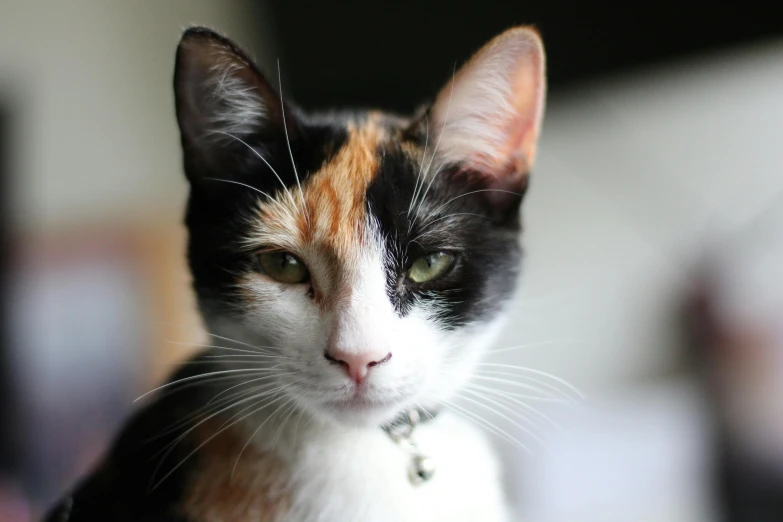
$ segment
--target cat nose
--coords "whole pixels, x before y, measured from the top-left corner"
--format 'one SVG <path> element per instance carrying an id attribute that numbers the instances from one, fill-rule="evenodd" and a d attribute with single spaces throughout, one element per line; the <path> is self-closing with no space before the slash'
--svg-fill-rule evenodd
<path id="1" fill-rule="evenodd" d="M 353 380 L 358 383 L 362 382 L 366 377 L 370 369 L 387 362 L 391 359 L 392 354 L 388 353 L 384 355 L 382 352 L 373 352 L 369 351 L 356 353 L 348 352 L 338 349 L 329 349 L 324 354 L 325 358 L 332 363 L 343 366 L 348 376 Z"/>

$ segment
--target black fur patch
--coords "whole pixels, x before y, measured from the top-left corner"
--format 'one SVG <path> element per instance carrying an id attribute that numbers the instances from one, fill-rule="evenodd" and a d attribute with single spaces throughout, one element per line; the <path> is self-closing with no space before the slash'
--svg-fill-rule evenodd
<path id="1" fill-rule="evenodd" d="M 216 392 L 212 386 L 198 386 L 181 391 L 162 392 L 155 401 L 136 414 L 126 425 L 108 454 L 98 468 L 71 493 L 52 509 L 44 520 L 48 522 L 103 522 L 107 521 L 128 522 L 148 521 L 187 522 L 181 513 L 180 505 L 185 486 L 199 464 L 198 452 L 184 460 L 199 441 L 185 438 L 162 460 L 165 453 L 184 429 L 166 432 L 208 401 Z M 193 376 L 203 371 L 204 366 L 184 366 L 171 380 Z M 159 480 L 177 464 L 184 461 L 184 464 L 158 484 Z"/>
<path id="2" fill-rule="evenodd" d="M 480 176 L 461 171 L 459 165 L 443 167 L 438 174 L 433 164 L 432 174 L 422 182 L 419 175 L 422 168 L 399 149 L 381 151 L 383 159 L 380 171 L 367 192 L 367 210 L 377 219 L 393 261 L 388 273 L 388 293 L 399 313 L 406 315 L 417 301 L 436 309 L 442 326 L 452 329 L 470 322 L 491 318 L 513 290 L 521 259 L 518 209 L 521 196 L 512 204 L 514 208 L 498 210 L 486 196 L 486 187 Z M 446 275 L 430 283 L 418 284 L 406 280 L 405 275 L 417 257 L 443 250 L 456 255 L 454 266 Z M 423 170 L 427 169 L 428 157 Z"/>
<path id="3" fill-rule="evenodd" d="M 233 168 L 220 171 L 197 163 L 198 158 L 185 153 L 184 159 L 185 169 L 191 179 L 198 178 L 198 182 L 192 183 L 186 216 L 186 223 L 189 231 L 188 258 L 193 276 L 194 287 L 199 297 L 224 312 L 231 313 L 234 306 L 242 304 L 233 298 L 235 274 L 253 270 L 253 257 L 240 246 L 247 237 L 249 224 L 245 219 L 252 214 L 259 198 L 265 199 L 264 193 L 272 197 L 297 185 L 297 174 L 301 183 L 305 183 L 309 176 L 317 171 L 337 153 L 344 144 L 348 136 L 345 122 L 347 115 L 325 116 L 307 122 L 300 113 L 297 117 L 300 126 L 297 138 L 291 142 L 291 153 L 284 141 L 247 143 L 255 150 L 263 152 L 264 160 L 248 149 L 240 153 Z"/>

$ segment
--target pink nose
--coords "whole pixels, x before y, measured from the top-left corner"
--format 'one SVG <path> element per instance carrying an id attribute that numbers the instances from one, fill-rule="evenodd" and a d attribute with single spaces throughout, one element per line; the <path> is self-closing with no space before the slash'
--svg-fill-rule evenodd
<path id="1" fill-rule="evenodd" d="M 381 364 L 388 362 L 391 358 L 392 354 L 388 353 L 384 355 L 380 352 L 364 352 L 356 353 L 348 352 L 338 349 L 331 349 L 324 353 L 326 359 L 332 363 L 342 366 L 350 378 L 358 383 L 362 382 L 366 377 L 370 369 Z"/>

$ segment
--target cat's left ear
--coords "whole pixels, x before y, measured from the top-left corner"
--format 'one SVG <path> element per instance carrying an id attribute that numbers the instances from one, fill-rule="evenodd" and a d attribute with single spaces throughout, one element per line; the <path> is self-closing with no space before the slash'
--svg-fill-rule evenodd
<path id="1" fill-rule="evenodd" d="M 430 121 L 434 123 L 432 137 L 441 134 L 436 162 L 459 166 L 481 176 L 488 188 L 511 192 L 523 193 L 535 158 L 545 101 L 545 57 L 542 42 L 536 30 L 526 27 L 518 27 L 506 31 L 489 42 L 464 65 L 441 91 L 430 111 Z M 496 196 L 500 205 L 506 199 L 501 191 Z"/>
<path id="2" fill-rule="evenodd" d="M 235 171 L 237 166 L 255 154 L 268 152 L 283 140 L 286 131 L 294 141 L 299 131 L 293 111 L 287 111 L 279 95 L 257 68 L 251 59 L 232 41 L 207 28 L 194 27 L 186 30 L 182 36 L 177 52 L 174 81 L 177 116 L 181 132 L 188 176 L 193 180 L 208 170 Z"/>

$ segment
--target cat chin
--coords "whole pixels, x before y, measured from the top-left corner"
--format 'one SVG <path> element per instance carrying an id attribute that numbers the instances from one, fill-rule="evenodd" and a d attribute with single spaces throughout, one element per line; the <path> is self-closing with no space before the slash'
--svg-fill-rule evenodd
<path id="1" fill-rule="evenodd" d="M 399 416 L 404 409 L 399 405 L 382 405 L 360 404 L 341 402 L 321 404 L 315 410 L 315 415 L 327 421 L 347 426 L 362 428 L 369 427 L 376 428 L 390 422 Z"/>

